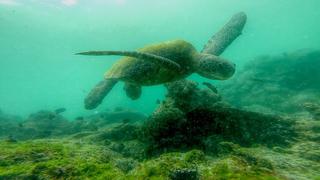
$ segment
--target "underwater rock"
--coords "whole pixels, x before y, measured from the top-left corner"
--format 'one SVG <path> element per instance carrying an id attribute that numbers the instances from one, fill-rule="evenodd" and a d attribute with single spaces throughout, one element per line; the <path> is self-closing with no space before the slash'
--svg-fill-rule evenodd
<path id="1" fill-rule="evenodd" d="M 115 166 L 125 173 L 127 173 L 136 167 L 138 163 L 132 159 L 120 159 L 115 162 Z"/>
<path id="2" fill-rule="evenodd" d="M 110 130 L 104 131 L 95 138 L 99 141 L 107 139 L 115 141 L 127 141 L 137 139 L 139 134 L 139 126 L 135 125 L 127 124 L 122 124 L 115 127 Z"/>
<path id="3" fill-rule="evenodd" d="M 58 114 L 62 113 L 66 111 L 66 108 L 59 108 L 54 111 L 57 115 Z"/>
<path id="4" fill-rule="evenodd" d="M 20 117 L 12 115 L 7 114 L 3 112 L 1 112 L 0 115 L 0 139 L 3 138 L 8 139 L 8 137 L 13 137 L 11 138 L 16 139 L 17 135 L 21 133 L 21 124 L 22 120 Z"/>
<path id="5" fill-rule="evenodd" d="M 276 56 L 260 56 L 249 62 L 245 65 L 243 69 L 238 71 L 234 78 L 227 82 L 221 85 L 221 95 L 229 102 L 238 107 L 245 108 L 249 110 L 256 110 L 260 112 L 266 112 L 268 111 L 274 114 L 292 114 L 307 111 L 301 105 L 307 102 L 317 102 L 320 96 L 319 90 L 320 88 L 320 72 L 318 67 L 320 66 L 320 50 L 302 50 L 291 53 L 286 53 Z M 258 109 L 254 107 L 261 107 Z"/>
<path id="6" fill-rule="evenodd" d="M 239 145 L 231 142 L 224 141 L 224 140 L 221 136 L 215 135 L 213 135 L 206 138 L 203 143 L 204 145 L 204 150 L 207 154 L 214 155 L 220 155 L 229 154 L 234 152 L 238 150 L 240 147 Z"/>
<path id="7" fill-rule="evenodd" d="M 234 108 L 222 101 L 220 96 L 213 91 L 206 89 L 199 89 L 194 81 L 182 80 L 167 85 L 168 91 L 166 98 L 143 126 L 143 131 L 146 142 L 150 144 L 148 152 L 151 154 L 172 149 L 186 149 L 196 147 L 209 151 L 216 151 L 214 145 L 205 145 L 210 143 L 207 137 L 214 136 L 219 137 L 214 140 L 218 145 L 220 141 L 225 140 L 234 142 L 238 144 L 247 146 L 256 143 L 264 144 L 268 146 L 277 145 L 286 145 L 295 135 L 293 128 L 294 122 L 277 116 L 266 115 L 259 113 L 241 110 Z M 208 147 L 214 148 L 212 150 L 208 149 Z"/>
<path id="8" fill-rule="evenodd" d="M 1 111 L 0 114 L 0 123 L 4 123 L 8 122 L 6 123 L 13 122 L 21 122 L 22 120 L 22 118 L 18 116 L 13 115 L 5 113 L 6 112 Z"/>
<path id="9" fill-rule="evenodd" d="M 161 106 L 152 116 L 151 119 L 146 122 L 143 127 L 143 135 L 146 143 L 150 144 L 149 148 L 148 153 L 153 154 L 156 150 L 160 148 L 164 148 L 172 146 L 181 146 L 179 147 L 186 145 L 183 143 L 188 142 L 188 137 L 181 133 L 181 129 L 183 129 L 183 125 L 185 124 L 186 120 L 182 111 L 177 108 L 165 108 Z"/>
<path id="10" fill-rule="evenodd" d="M 87 133 L 91 131 L 97 131 L 99 129 L 99 125 L 98 122 L 94 121 L 89 118 L 80 118 L 82 119 L 77 119 L 73 121 L 70 121 L 70 125 L 69 130 L 70 133 L 76 133 L 87 132 Z"/>
<path id="11" fill-rule="evenodd" d="M 241 147 L 237 144 L 226 141 L 221 142 L 218 138 L 212 136 L 205 138 L 212 143 L 210 144 L 219 143 L 219 148 L 222 153 L 218 158 L 213 154 L 208 154 L 206 148 L 204 152 L 199 148 L 188 151 L 180 149 L 175 152 L 164 153 L 159 156 L 151 157 L 135 158 L 133 155 L 139 153 L 138 149 L 144 150 L 145 146 L 136 140 L 118 142 L 112 140 L 108 146 L 95 141 L 84 141 L 80 144 L 74 139 L 65 138 L 21 141 L 17 143 L 8 143 L 0 142 L 0 179 L 28 179 L 32 178 L 39 179 L 143 179 L 209 179 L 213 178 L 222 179 L 287 179 L 299 179 L 293 177 L 306 177 L 303 179 L 316 179 L 318 176 L 319 145 L 314 143 L 308 143 L 296 144 L 291 150 L 290 154 L 286 152 L 284 153 L 274 152 L 270 148 L 256 146 L 248 148 Z M 130 153 L 127 157 L 126 153 Z"/>
<path id="12" fill-rule="evenodd" d="M 124 144 L 124 148 L 123 148 L 122 152 L 119 153 L 125 157 L 130 157 L 137 160 L 141 160 L 140 161 L 146 158 L 146 145 L 140 141 L 136 140 L 132 140 L 134 141 L 129 141 L 122 143 Z"/>
<path id="13" fill-rule="evenodd" d="M 43 110 L 36 113 L 32 114 L 26 119 L 22 121 L 17 119 L 13 116 L 3 115 L 0 116 L 0 137 L 7 137 L 11 135 L 15 138 L 19 140 L 23 140 L 40 138 L 44 138 L 69 135 L 78 133 L 78 137 L 81 136 L 79 133 L 84 132 L 88 133 L 89 132 L 97 131 L 104 128 L 106 126 L 111 123 L 122 123 L 122 125 L 128 124 L 128 126 L 123 126 L 122 129 L 127 128 L 126 130 L 116 130 L 116 127 L 113 132 L 109 132 L 111 138 L 116 138 L 116 136 L 123 139 L 124 137 L 129 138 L 136 138 L 136 136 L 128 130 L 130 124 L 135 123 L 142 121 L 147 117 L 142 114 L 134 111 L 123 109 L 118 109 L 111 112 L 101 113 L 92 116 L 79 118 L 73 121 L 69 121 L 63 117 L 60 113 L 64 110 L 62 108 L 59 113 L 50 111 Z M 121 134 L 116 134 L 120 131 Z M 122 135 L 129 134 L 126 136 Z"/>
<path id="14" fill-rule="evenodd" d="M 119 109 L 119 108 L 114 111 L 110 112 L 102 113 L 86 117 L 77 118 L 76 120 L 70 121 L 66 119 L 59 113 L 48 111 L 40 111 L 36 113 L 32 114 L 25 120 L 16 125 L 19 129 L 16 131 L 12 131 L 17 139 L 22 140 L 40 138 L 45 138 L 52 137 L 69 135 L 74 134 L 74 138 L 88 135 L 93 133 L 93 132 L 101 130 L 111 123 L 120 123 L 122 128 L 127 128 L 126 130 L 120 130 L 121 128 L 116 128 L 111 132 L 109 132 L 110 138 L 116 138 L 116 136 L 123 139 L 124 137 L 129 138 L 136 138 L 136 136 L 127 129 L 132 126 L 128 126 L 134 123 L 138 123 L 143 120 L 145 116 L 137 112 L 125 109 Z M 7 133 L 3 135 L 11 135 Z M 123 136 L 124 134 L 128 134 L 127 136 Z M 118 132 L 123 134 L 120 134 L 117 135 Z M 0 136 L 1 138 L 1 131 Z"/>
<path id="15" fill-rule="evenodd" d="M 70 141 L 59 139 L 54 140 L 47 139 L 43 140 L 35 140 L 12 144 L 0 143 L 0 179 L 70 179 L 112 179 L 116 177 L 121 179 L 123 175 L 122 171 L 116 167 L 116 162 L 123 159 L 120 155 L 100 146 L 85 144 L 83 146 L 79 146 Z M 131 166 L 129 162 L 127 166 Z"/>
<path id="16" fill-rule="evenodd" d="M 203 151 L 199 150 L 192 150 L 188 152 L 185 155 L 184 160 L 189 163 L 196 164 L 202 162 L 204 162 L 206 160 L 205 153 Z"/>
<path id="17" fill-rule="evenodd" d="M 22 124 L 22 126 L 24 130 L 24 137 L 21 138 L 27 139 L 42 138 L 54 136 L 64 135 L 74 133 L 70 131 L 71 123 L 62 116 L 54 112 L 48 111 L 44 111 L 44 110 L 30 115 Z"/>
<path id="18" fill-rule="evenodd" d="M 134 158 L 132 159 L 142 160 L 146 155 L 145 150 L 146 152 L 146 147 L 145 143 L 141 142 L 140 139 L 141 133 L 141 129 L 140 125 L 126 124 L 121 124 L 116 126 L 115 126 L 89 134 L 89 137 L 86 139 L 90 141 L 89 142 L 102 145 L 109 148 L 114 151 L 124 156 L 125 157 Z"/>
<path id="19" fill-rule="evenodd" d="M 122 155 L 123 157 L 130 158 L 141 161 L 142 159 L 143 161 L 146 157 L 146 145 L 143 143 L 139 141 L 135 140 L 131 141 L 127 141 L 119 142 L 113 141 L 115 142 L 109 141 L 109 144 L 105 144 L 105 146 L 109 148 L 109 149 Z"/>
<path id="20" fill-rule="evenodd" d="M 147 117 L 146 115 L 137 111 L 132 110 L 124 108 L 116 107 L 113 111 L 109 110 L 92 115 L 88 117 L 85 118 L 90 121 L 95 121 L 96 125 L 100 127 L 101 127 L 114 123 L 128 122 L 129 123 L 139 123 L 144 121 Z"/>
<path id="21" fill-rule="evenodd" d="M 262 168 L 267 169 L 271 171 L 274 169 L 274 168 L 271 162 L 266 159 L 263 158 L 256 155 L 252 152 L 248 152 L 244 150 L 240 149 L 241 150 L 234 151 L 233 154 L 242 159 L 251 166 L 257 168 L 261 169 Z"/>
<path id="22" fill-rule="evenodd" d="M 193 81 L 185 80 L 179 80 L 181 81 L 177 81 L 170 83 L 166 84 L 166 87 L 168 91 L 168 93 L 165 100 L 164 105 L 169 105 L 171 100 L 173 106 L 178 108 L 184 112 L 189 112 L 199 107 L 205 107 L 210 106 L 215 103 L 221 101 L 221 96 L 210 89 L 209 88 L 203 89 L 199 89 L 197 83 Z"/>
<path id="23" fill-rule="evenodd" d="M 104 114 L 103 115 L 104 118 L 109 120 L 110 121 L 116 122 L 120 122 L 124 120 L 127 120 L 131 122 L 131 123 L 139 121 L 144 121 L 147 117 L 146 115 L 137 111 L 128 109 L 126 108 L 118 108 L 120 107 L 116 108 L 114 109 L 116 110 L 108 112 Z"/>
<path id="24" fill-rule="evenodd" d="M 320 163 L 320 145 L 319 141 L 313 141 L 315 142 L 309 141 L 303 141 L 305 142 L 301 142 L 297 143 L 290 148 L 291 153 L 295 154 L 300 157 L 308 160 L 313 161 Z"/>
<path id="25" fill-rule="evenodd" d="M 179 169 L 172 171 L 169 176 L 170 180 L 199 180 L 200 178 L 199 179 L 199 174 L 197 170 L 198 169 Z"/>
<path id="26" fill-rule="evenodd" d="M 8 143 L 15 143 L 19 141 L 16 139 L 11 135 L 9 135 L 4 141 Z"/>
<path id="27" fill-rule="evenodd" d="M 306 110 L 307 111 L 312 115 L 314 120 L 320 120 L 320 105 L 316 103 L 307 102 L 302 105 Z"/>

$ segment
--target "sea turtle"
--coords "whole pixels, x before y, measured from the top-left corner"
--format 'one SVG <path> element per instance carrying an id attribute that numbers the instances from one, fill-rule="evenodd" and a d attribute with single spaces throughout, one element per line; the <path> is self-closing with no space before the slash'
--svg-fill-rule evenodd
<path id="1" fill-rule="evenodd" d="M 132 99 L 138 99 L 141 94 L 141 86 L 148 86 L 166 83 L 185 78 L 193 73 L 196 73 L 204 77 L 211 79 L 222 80 L 230 78 L 235 73 L 235 64 L 232 63 L 220 57 L 218 57 L 224 50 L 236 37 L 240 35 L 246 21 L 246 15 L 243 13 L 238 13 L 214 36 L 210 40 L 201 53 L 198 53 L 193 45 L 183 40 L 173 40 L 147 46 L 136 51 L 91 51 L 76 53 L 80 55 L 91 55 L 95 56 L 112 55 L 126 56 L 115 63 L 105 74 L 105 79 L 95 86 L 91 91 L 85 100 L 85 109 L 93 109 L 97 107 L 118 81 L 125 81 L 124 89 L 128 97 Z"/>

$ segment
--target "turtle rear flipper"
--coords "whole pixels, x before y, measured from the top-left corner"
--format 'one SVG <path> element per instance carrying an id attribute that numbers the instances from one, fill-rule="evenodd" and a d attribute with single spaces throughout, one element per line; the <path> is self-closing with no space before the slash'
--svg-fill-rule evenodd
<path id="1" fill-rule="evenodd" d="M 86 51 L 88 52 L 84 52 L 76 53 L 76 55 L 87 55 L 96 56 L 113 55 L 117 55 L 130 57 L 134 57 L 134 58 L 146 60 L 156 62 L 161 64 L 162 65 L 172 69 L 178 70 L 181 68 L 179 64 L 172 60 L 165 57 L 159 56 L 154 54 L 141 52 L 133 51 Z"/>
<path id="2" fill-rule="evenodd" d="M 85 108 L 89 110 L 94 109 L 99 105 L 101 104 L 105 96 L 108 94 L 118 81 L 117 79 L 106 79 L 101 81 L 90 91 L 85 100 Z"/>
<path id="3" fill-rule="evenodd" d="M 136 84 L 129 83 L 125 83 L 124 90 L 126 91 L 126 95 L 133 100 L 134 100 L 138 99 L 141 95 L 141 86 Z"/>

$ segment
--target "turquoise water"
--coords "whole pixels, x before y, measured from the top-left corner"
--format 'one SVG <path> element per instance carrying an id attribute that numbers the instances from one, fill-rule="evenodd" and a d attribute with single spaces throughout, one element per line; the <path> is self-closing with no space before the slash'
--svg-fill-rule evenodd
<path id="1" fill-rule="evenodd" d="M 0 109 L 8 113 L 24 116 L 41 109 L 53 110 L 62 107 L 67 108 L 66 117 L 72 117 L 93 113 L 84 109 L 83 100 L 92 87 L 103 78 L 104 73 L 119 57 L 77 57 L 73 53 L 89 50 L 134 50 L 148 44 L 174 39 L 184 39 L 192 43 L 199 51 L 210 37 L 235 13 L 242 11 L 247 12 L 248 20 L 242 36 L 235 41 L 225 52 L 222 56 L 231 60 L 241 67 L 244 63 L 261 54 L 276 54 L 306 48 L 319 49 L 320 36 L 319 35 L 320 1 L 316 0 L 225 0 L 96 0 L 89 1 L 79 0 L 29 0 L 0 0 Z M 105 99 L 103 104 L 95 112 L 120 106 L 132 108 L 148 114 L 154 110 L 157 99 L 163 99 L 166 90 L 161 86 L 144 87 L 142 97 L 136 101 L 132 101 L 127 97 L 122 89 L 123 84 L 119 83 Z M 203 81 L 199 76 L 193 74 L 192 79 Z"/>

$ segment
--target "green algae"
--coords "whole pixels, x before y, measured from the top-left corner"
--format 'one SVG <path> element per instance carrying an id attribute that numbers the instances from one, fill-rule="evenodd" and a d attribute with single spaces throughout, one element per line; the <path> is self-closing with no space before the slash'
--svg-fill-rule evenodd
<path id="1" fill-rule="evenodd" d="M 297 177 L 297 179 L 314 179 L 318 178 L 317 173 L 318 163 L 300 155 L 301 148 L 297 148 L 298 144 L 281 152 L 262 146 L 246 148 L 240 146 L 229 142 L 222 142 L 221 148 L 228 149 L 228 151 L 219 153 L 215 155 L 207 154 L 201 150 L 195 149 L 184 152 L 167 152 L 157 156 L 140 160 L 133 158 L 127 157 L 111 149 L 107 146 L 86 141 L 80 143 L 72 138 L 66 139 L 49 139 L 10 143 L 4 141 L 0 141 L 0 178 L 5 179 L 14 178 L 37 179 L 167 179 L 181 177 L 187 173 L 191 174 L 200 179 L 224 180 L 225 179 L 255 179 L 268 180 L 287 179 L 287 177 Z M 312 143 L 307 144 L 311 147 Z"/>
<path id="2" fill-rule="evenodd" d="M 96 147 L 92 145 L 77 146 L 72 142 L 57 140 L 49 140 L 41 141 L 30 141 L 18 143 L 0 143 L 1 153 L 1 161 L 6 163 L 1 163 L 0 170 L 0 178 L 26 178 L 35 177 L 33 178 L 56 179 L 61 178 L 68 179 L 72 179 L 76 178 L 83 179 L 91 177 L 93 178 L 102 179 L 116 175 L 120 177 L 123 173 L 119 169 L 115 168 L 111 157 L 117 157 L 114 152 L 104 150 L 100 147 Z M 105 158 L 105 156 L 109 156 L 109 158 Z"/>

